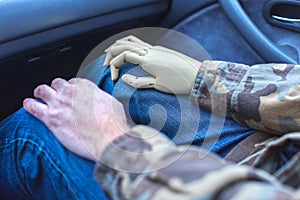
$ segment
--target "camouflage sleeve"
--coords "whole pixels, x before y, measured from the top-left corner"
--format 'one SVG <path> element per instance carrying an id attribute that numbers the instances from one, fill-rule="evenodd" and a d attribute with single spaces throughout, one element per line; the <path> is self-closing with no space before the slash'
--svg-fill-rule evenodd
<path id="1" fill-rule="evenodd" d="M 259 170 L 244 166 L 236 166 L 226 162 L 217 156 L 202 149 L 190 146 L 176 146 L 162 134 L 155 130 L 145 126 L 136 126 L 127 134 L 116 139 L 105 151 L 101 157 L 95 169 L 95 177 L 105 191 L 111 199 L 141 199 L 145 200 L 162 199 L 259 199 L 291 199 L 295 197 L 294 190 L 289 187 L 281 185 L 276 179 L 264 172 Z"/>
<path id="2" fill-rule="evenodd" d="M 300 131 L 300 83 L 299 79 L 300 65 L 280 64 L 265 64 L 249 66 L 245 65 L 221 61 L 204 61 L 198 72 L 191 95 L 191 100 L 198 104 L 202 107 L 216 114 L 223 115 L 231 118 L 242 124 L 254 129 L 265 132 L 282 135 L 289 132 Z"/>

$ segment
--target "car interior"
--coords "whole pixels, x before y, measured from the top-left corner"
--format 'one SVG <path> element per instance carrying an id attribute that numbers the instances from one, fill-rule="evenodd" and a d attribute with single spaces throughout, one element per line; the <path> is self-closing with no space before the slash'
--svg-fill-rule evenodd
<path id="1" fill-rule="evenodd" d="M 175 30 L 185 34 L 198 42 L 208 53 L 212 59 L 242 63 L 251 65 L 259 63 L 281 62 L 286 63 L 300 63 L 300 0 L 294 0 L 147 0 L 49 0 L 45 1 L 33 0 L 0 0 L 0 89 L 1 93 L 0 114 L 0 121 L 22 106 L 22 101 L 25 97 L 32 96 L 33 88 L 42 83 L 50 83 L 56 76 L 68 79 L 75 76 L 83 60 L 92 49 L 107 38 L 126 30 L 142 27 L 161 27 Z"/>

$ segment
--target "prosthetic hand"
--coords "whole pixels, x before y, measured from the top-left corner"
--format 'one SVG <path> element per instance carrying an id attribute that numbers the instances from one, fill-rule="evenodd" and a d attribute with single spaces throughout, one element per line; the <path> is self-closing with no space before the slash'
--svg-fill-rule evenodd
<path id="1" fill-rule="evenodd" d="M 196 75 L 201 64 L 200 62 L 176 51 L 159 46 L 153 46 L 133 36 L 129 36 L 122 39 L 118 40 L 106 50 L 107 55 L 104 62 L 104 66 L 110 66 L 112 80 L 115 81 L 119 76 L 119 67 L 126 61 L 131 63 L 140 65 L 148 73 L 153 77 L 138 77 L 128 74 L 122 76 L 123 81 L 135 88 L 154 88 L 162 92 L 178 94 L 190 94 Z"/>

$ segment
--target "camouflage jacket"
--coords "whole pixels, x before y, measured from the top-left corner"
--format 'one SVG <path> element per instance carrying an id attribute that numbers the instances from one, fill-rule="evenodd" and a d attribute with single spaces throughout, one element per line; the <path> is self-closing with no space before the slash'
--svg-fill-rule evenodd
<path id="1" fill-rule="evenodd" d="M 268 64 L 250 66 L 219 61 L 205 61 L 200 68 L 191 95 L 191 100 L 200 106 L 209 110 L 213 113 L 229 117 L 244 125 L 260 131 L 256 134 L 265 134 L 269 136 L 267 140 L 253 146 L 253 150 L 243 154 L 243 148 L 239 149 L 240 158 L 236 159 L 239 163 L 223 160 L 219 156 L 205 150 L 205 149 L 187 145 L 176 146 L 167 138 L 154 129 L 144 126 L 134 126 L 129 133 L 118 138 L 104 151 L 95 169 L 95 176 L 110 198 L 115 199 L 300 199 L 300 165 L 299 161 L 300 137 L 300 106 L 300 88 L 299 77 L 300 65 Z"/>

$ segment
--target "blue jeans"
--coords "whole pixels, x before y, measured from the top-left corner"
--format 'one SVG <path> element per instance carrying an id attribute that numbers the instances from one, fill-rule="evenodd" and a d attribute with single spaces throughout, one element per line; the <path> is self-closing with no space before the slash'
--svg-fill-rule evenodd
<path id="1" fill-rule="evenodd" d="M 1 199 L 67 199 L 106 199 L 106 198 L 101 188 L 93 178 L 93 173 L 94 163 L 77 156 L 66 149 L 59 143 L 51 132 L 38 120 L 28 113 L 23 109 L 21 109 L 5 120 L 0 125 L 0 195 Z"/>
<path id="2" fill-rule="evenodd" d="M 254 130 L 245 127 L 230 119 L 228 119 L 212 114 L 206 110 L 199 108 L 189 100 L 189 95 L 176 95 L 168 94 L 152 89 L 135 89 L 120 81 L 114 82 L 111 80 L 109 68 L 97 67 L 92 69 L 96 70 L 89 74 L 84 74 L 89 78 L 98 84 L 100 88 L 111 94 L 123 103 L 129 121 L 131 125 L 140 124 L 148 125 L 163 132 L 178 145 L 185 144 L 191 144 L 208 149 L 218 154 L 223 157 L 235 146 L 243 139 L 255 132 Z M 124 63 L 120 69 L 120 78 L 124 73 L 129 73 L 136 76 L 150 76 L 138 66 L 130 63 Z M 98 66 L 102 65 L 104 57 L 101 57 L 92 64 Z M 91 72 L 90 68 L 88 71 Z"/>
<path id="3" fill-rule="evenodd" d="M 105 195 L 100 187 L 93 178 L 93 171 L 94 163 L 81 158 L 70 152 L 61 145 L 47 128 L 38 120 L 21 109 L 0 124 L 0 197 L 6 195 L 6 199 L 106 199 Z M 154 90 L 136 90 L 125 84 L 122 81 L 112 82 L 110 78 L 110 70 L 98 67 L 103 61 L 103 56 L 92 63 L 92 69 L 87 69 L 84 76 L 96 82 L 101 88 L 114 96 L 123 103 L 129 121 L 132 125 L 137 124 L 146 124 L 159 130 L 173 140 L 177 145 L 191 143 L 205 148 L 224 156 L 241 140 L 255 131 L 244 127 L 231 120 L 212 115 L 208 112 L 198 108 L 190 102 L 187 95 L 176 95 L 167 94 Z M 147 75 L 142 69 L 126 62 L 120 71 L 121 75 L 127 72 L 137 75 Z"/>

